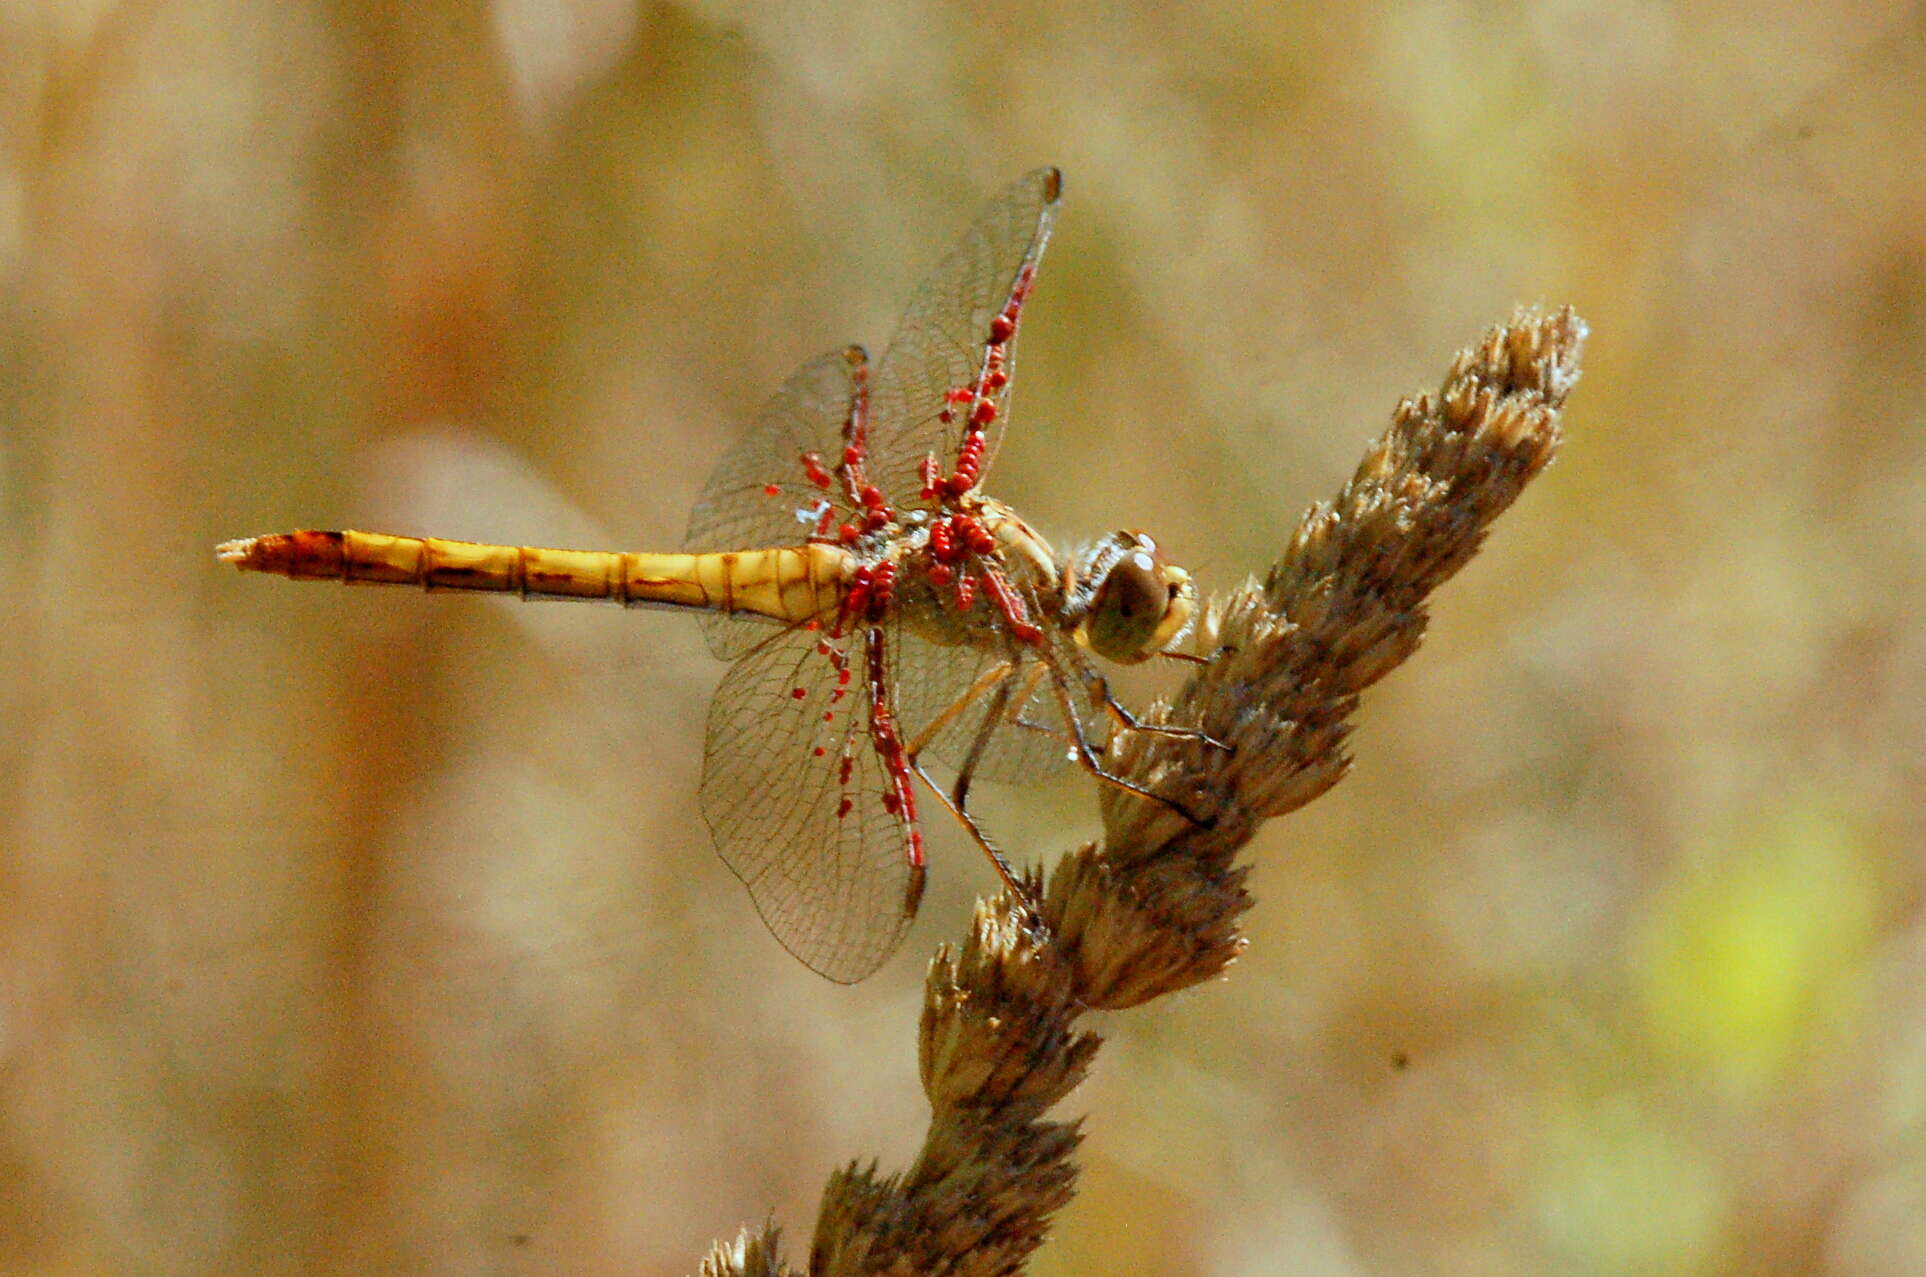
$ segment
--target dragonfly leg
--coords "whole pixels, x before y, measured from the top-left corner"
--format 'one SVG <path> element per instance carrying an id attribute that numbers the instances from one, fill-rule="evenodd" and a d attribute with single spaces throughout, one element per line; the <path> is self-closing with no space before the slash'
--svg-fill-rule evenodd
<path id="1" fill-rule="evenodd" d="M 1199 827 L 1208 828 L 1214 824 L 1214 820 L 1198 816 L 1181 803 L 1107 770 L 1091 744 L 1076 712 L 1063 676 L 1053 669 L 1050 681 L 1072 735 L 1072 757 L 1083 769 L 1102 782 L 1164 806 Z M 1183 729 L 1169 730 L 1194 738 L 1210 739 L 1202 733 Z M 1113 705 L 1106 691 L 1102 699 Z M 1128 712 L 1116 705 L 1117 709 L 1128 717 Z M 1139 729 L 1157 731 L 1148 727 Z"/>
<path id="2" fill-rule="evenodd" d="M 1029 704 L 1041 680 L 1050 670 L 1046 663 L 1039 661 L 1031 664 L 1029 672 L 1024 678 L 1022 689 L 1011 698 L 1012 703 L 1018 707 L 1018 712 L 1012 715 L 1009 721 L 1018 727 L 1045 735 L 1062 742 L 1067 739 L 1057 729 L 1048 724 L 1034 722 L 1022 717 L 1021 707 Z"/>
<path id="3" fill-rule="evenodd" d="M 916 774 L 965 829 L 990 861 L 1007 889 L 1033 917 L 1038 917 L 1035 903 L 1008 862 L 953 792 L 948 792 L 918 763 L 911 763 Z"/>
<path id="4" fill-rule="evenodd" d="M 959 765 L 956 781 L 952 792 L 953 808 L 968 821 L 966 814 L 967 794 L 975 772 L 992 734 L 1000 723 L 1011 702 L 1011 682 L 1006 678 L 997 685 L 989 705 L 966 753 Z"/>
<path id="5" fill-rule="evenodd" d="M 1029 905 L 1028 893 L 1024 891 L 1008 863 L 967 810 L 967 797 L 976 767 L 1011 699 L 1012 682 L 1006 677 L 997 683 L 986 712 L 959 767 L 953 787 L 947 796 L 938 790 L 939 797 L 969 832 L 989 859 L 1012 894 Z"/>
<path id="6" fill-rule="evenodd" d="M 952 789 L 947 794 L 917 761 L 911 760 L 916 773 L 963 826 L 991 862 L 1012 898 L 1020 904 L 1038 929 L 1044 927 L 1037 904 L 1007 861 L 967 809 L 967 796 L 974 770 L 1011 700 L 1012 682 L 1006 677 L 1010 667 L 1006 665 L 992 695 L 992 701 L 960 766 Z"/>
<path id="7" fill-rule="evenodd" d="M 1237 650 L 1236 645 L 1222 643 L 1208 655 L 1201 655 L 1182 651 L 1164 650 L 1154 654 L 1156 658 L 1197 665 L 1207 666 L 1223 658 L 1236 654 Z"/>
<path id="8" fill-rule="evenodd" d="M 911 757 L 918 757 L 939 733 L 953 722 L 982 695 L 994 686 L 1007 679 L 1014 672 L 1015 664 L 1005 660 L 978 677 L 966 691 L 922 729 L 910 743 L 907 751 Z"/>
<path id="9" fill-rule="evenodd" d="M 1086 667 L 1081 672 L 1091 694 L 1104 708 L 1115 723 L 1128 730 L 1175 739 L 1192 740 L 1231 753 L 1232 747 L 1199 729 L 1161 724 L 1145 724 L 1116 699 L 1109 689 L 1107 681 L 1096 669 Z"/>
<path id="10" fill-rule="evenodd" d="M 1049 931 L 1034 895 L 1023 883 L 1004 857 L 961 803 L 937 783 L 919 763 L 912 763 L 915 772 L 966 830 L 995 868 L 1010 897 L 1027 918 L 1027 926 L 1036 935 L 1047 936 Z M 967 789 L 959 777 L 959 785 Z"/>

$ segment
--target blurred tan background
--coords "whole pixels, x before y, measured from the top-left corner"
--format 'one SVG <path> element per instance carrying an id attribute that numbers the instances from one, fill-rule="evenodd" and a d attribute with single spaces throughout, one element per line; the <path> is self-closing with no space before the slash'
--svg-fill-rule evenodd
<path id="1" fill-rule="evenodd" d="M 1065 1114 L 1089 1113 L 1086 1173 L 1039 1274 L 1916 1274 L 1926 1271 L 1926 929 L 1921 876 L 1926 643 L 1926 17 L 1909 3 L 1195 5 L 445 3 L 73 2 L 0 7 L 0 556 L 10 577 L 0 663 L 0 1270 L 9 1273 L 672 1273 L 772 1209 L 802 1258 L 825 1174 L 853 1157 L 900 1167 L 922 1134 L 912 1035 L 923 964 L 992 877 L 954 830 L 936 832 L 932 890 L 902 955 L 861 987 L 833 988 L 780 951 L 710 847 L 694 802 L 705 702 L 720 672 L 686 617 L 244 579 L 212 562 L 216 540 L 307 525 L 621 548 L 672 548 L 706 472 L 792 365 L 854 339 L 881 351 L 907 292 L 994 190 L 1040 162 L 1064 166 L 1068 201 L 1026 324 L 1013 427 L 989 486 L 1063 540 L 1144 525 L 1216 591 L 1269 564 L 1306 503 L 1334 491 L 1395 403 L 1520 300 L 1575 304 L 1594 329 L 1563 456 L 1438 602 L 1428 646 L 1367 702 L 1352 779 L 1259 842 L 1250 953 L 1225 982 L 1102 1024 L 1112 1041 Z M 1095 830 L 1089 787 L 1073 782 L 988 809 L 1008 845 L 1050 855 Z"/>

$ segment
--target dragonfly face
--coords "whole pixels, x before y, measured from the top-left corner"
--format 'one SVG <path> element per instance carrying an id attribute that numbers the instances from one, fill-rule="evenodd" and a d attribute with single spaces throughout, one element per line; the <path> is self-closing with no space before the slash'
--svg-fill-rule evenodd
<path id="1" fill-rule="evenodd" d="M 1135 664 L 1172 647 L 1186 636 L 1195 611 L 1195 588 L 1187 571 L 1167 561 L 1153 539 L 1141 532 L 1119 531 L 1095 544 L 1072 569 L 1069 613 L 1077 640 L 1096 654 L 1118 664 Z"/>
<path id="2" fill-rule="evenodd" d="M 772 933 L 808 966 L 839 982 L 862 979 L 894 951 L 922 895 L 925 863 L 917 784 L 934 791 L 988 854 L 1013 892 L 1023 888 L 964 807 L 971 779 L 1032 780 L 1073 762 L 1108 783 L 1164 801 L 1103 769 L 1099 752 L 1114 729 L 1197 738 L 1197 732 L 1138 724 L 1110 695 L 1090 656 L 1131 664 L 1173 646 L 1186 632 L 1195 604 L 1191 580 L 1143 533 L 1118 532 L 1067 562 L 1014 512 L 979 489 L 1006 421 L 1018 329 L 1060 198 L 1060 175 L 1048 168 L 1022 178 L 989 206 L 913 296 L 887 354 L 876 367 L 854 346 L 806 363 L 765 406 L 756 427 L 718 465 L 692 515 L 683 554 L 546 550 L 354 532 L 295 532 L 223 544 L 218 556 L 239 568 L 295 577 L 586 599 L 702 611 L 711 651 L 732 663 L 710 706 L 700 802 L 721 857 L 745 884 Z M 926 758 L 952 764 L 957 778 L 947 794 L 925 771 Z"/>

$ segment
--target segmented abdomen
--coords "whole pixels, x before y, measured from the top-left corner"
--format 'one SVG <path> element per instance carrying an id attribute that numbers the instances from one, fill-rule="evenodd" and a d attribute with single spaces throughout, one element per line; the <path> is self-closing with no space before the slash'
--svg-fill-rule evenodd
<path id="1" fill-rule="evenodd" d="M 851 558 L 841 547 L 822 544 L 731 552 L 668 554 L 550 549 L 360 532 L 303 530 L 224 543 L 216 550 L 220 558 L 242 570 L 349 583 L 412 585 L 425 589 L 506 592 L 539 597 L 754 613 L 793 623 L 836 613 Z"/>

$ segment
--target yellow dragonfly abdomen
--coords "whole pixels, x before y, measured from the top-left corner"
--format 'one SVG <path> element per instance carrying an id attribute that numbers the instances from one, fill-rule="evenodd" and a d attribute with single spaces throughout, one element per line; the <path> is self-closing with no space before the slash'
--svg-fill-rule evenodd
<path id="1" fill-rule="evenodd" d="M 351 531 L 302 530 L 227 542 L 217 548 L 218 557 L 240 569 L 303 579 L 331 579 L 349 583 L 411 585 L 427 590 L 458 590 L 515 593 L 521 596 L 750 613 L 789 623 L 835 617 L 843 597 L 852 556 L 840 546 L 818 543 L 745 551 L 667 554 L 539 548 Z"/>

